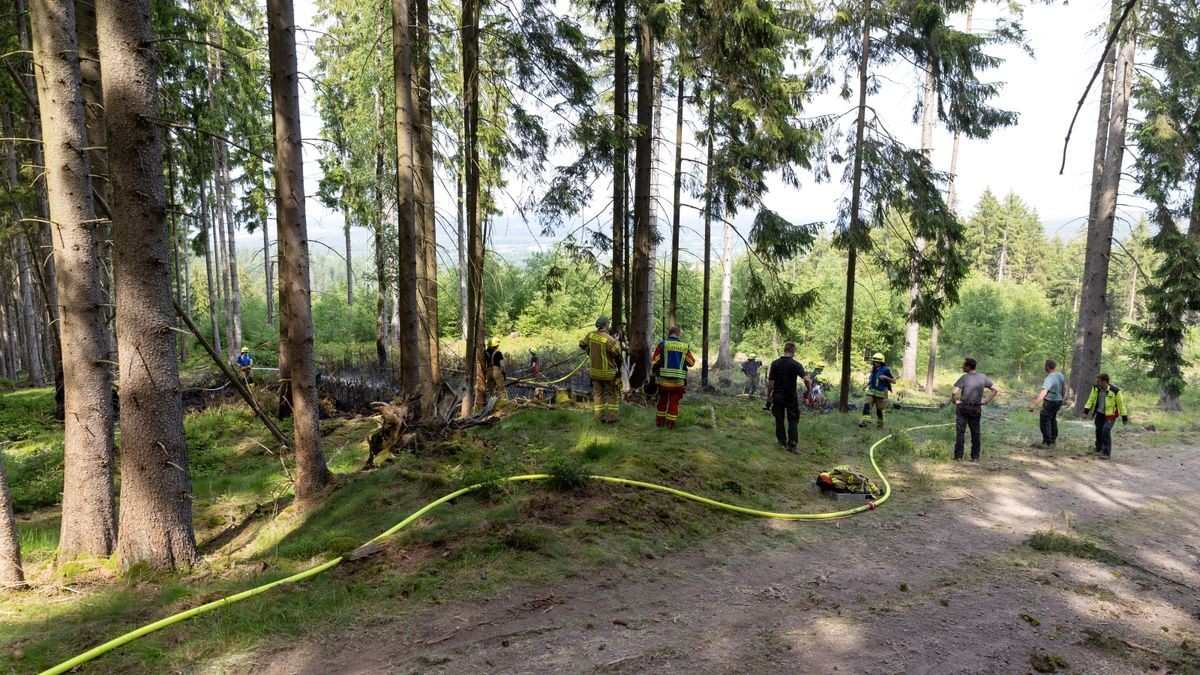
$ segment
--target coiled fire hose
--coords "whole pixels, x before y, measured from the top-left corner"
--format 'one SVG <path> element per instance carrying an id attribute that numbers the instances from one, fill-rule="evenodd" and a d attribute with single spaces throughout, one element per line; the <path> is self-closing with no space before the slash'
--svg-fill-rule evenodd
<path id="1" fill-rule="evenodd" d="M 308 570 L 180 612 L 131 631 L 80 654 L 45 671 L 40 675 L 57 675 L 68 671 L 134 640 L 203 613 L 224 607 L 282 585 L 299 582 L 331 569 L 345 560 L 346 556 L 339 556 Z M 790 520 L 827 520 L 843 518 L 877 508 L 891 497 L 891 486 L 875 459 L 875 451 L 881 444 L 893 437 L 894 433 L 883 437 L 870 446 L 868 454 L 872 467 L 883 483 L 883 492 L 879 499 L 851 509 L 824 513 L 784 513 L 759 510 L 721 502 L 667 486 L 624 478 L 596 475 L 588 476 L 594 480 L 615 484 L 627 485 L 664 492 L 724 510 L 755 517 Z M 425 505 L 392 527 L 366 542 L 360 549 L 383 541 L 434 509 L 454 499 L 484 487 L 490 483 L 478 483 L 452 492 Z M 522 482 L 548 480 L 553 476 L 549 474 L 528 474 L 502 478 L 495 482 Z M 905 432 L 949 426 L 953 423 L 910 426 Z"/>

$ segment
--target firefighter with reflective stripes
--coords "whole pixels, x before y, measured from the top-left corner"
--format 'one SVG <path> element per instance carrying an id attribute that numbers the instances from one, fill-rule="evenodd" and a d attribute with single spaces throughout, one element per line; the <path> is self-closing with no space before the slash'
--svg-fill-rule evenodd
<path id="1" fill-rule="evenodd" d="M 580 348 L 589 354 L 590 375 L 593 392 L 593 408 L 596 422 L 615 423 L 619 420 L 620 400 L 620 382 L 618 378 L 618 365 L 621 352 L 620 344 L 610 333 L 608 316 L 599 316 L 595 322 L 596 329 L 585 336 L 579 343 Z"/>
<path id="2" fill-rule="evenodd" d="M 659 380 L 659 388 L 656 418 L 656 427 L 675 428 L 678 416 L 679 404 L 685 392 L 687 368 L 695 364 L 695 358 L 690 351 L 689 345 L 680 339 L 681 330 L 676 326 L 672 326 L 668 332 L 668 337 L 657 345 L 652 358 L 653 369 L 657 372 Z"/>

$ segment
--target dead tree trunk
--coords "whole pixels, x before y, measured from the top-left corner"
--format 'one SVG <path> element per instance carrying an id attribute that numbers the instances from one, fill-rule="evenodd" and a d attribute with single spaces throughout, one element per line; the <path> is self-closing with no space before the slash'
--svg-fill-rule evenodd
<path id="1" fill-rule="evenodd" d="M 705 171 L 703 249 L 702 305 L 701 322 L 702 326 L 701 371 L 701 389 L 709 388 L 709 341 L 711 266 L 710 262 L 712 209 L 714 205 L 712 190 L 712 178 L 714 155 L 714 135 L 713 131 L 715 94 L 710 90 L 706 120 L 707 132 L 706 142 L 707 148 Z M 712 83 L 710 78 L 710 89 Z"/>
<path id="2" fill-rule="evenodd" d="M 117 553 L 122 568 L 143 561 L 157 568 L 172 569 L 193 564 L 199 558 L 192 525 L 191 488 L 173 332 L 175 317 L 170 287 L 169 246 L 159 132 L 151 118 L 157 114 L 157 79 L 153 54 L 146 47 L 152 43 L 150 0 L 98 3 L 98 30 L 104 77 L 104 99 L 108 137 L 122 140 L 109 150 L 113 196 L 113 231 L 120 375 L 121 475 L 120 524 Z"/>
<path id="3" fill-rule="evenodd" d="M 66 418 L 64 433 L 64 480 L 60 542 L 60 562 L 80 554 L 102 556 L 110 554 L 116 537 L 116 519 L 113 489 L 113 417 L 110 373 L 105 364 L 107 339 L 104 319 L 100 264 L 94 230 L 95 219 L 82 97 L 73 3 L 50 0 L 33 0 L 30 6 L 39 103 L 45 152 L 45 175 L 56 262 Z"/>
<path id="4" fill-rule="evenodd" d="M 1106 310 L 1108 271 L 1120 180 L 1125 148 L 1125 131 L 1134 70 L 1137 28 L 1136 10 L 1129 15 L 1113 74 L 1112 99 L 1103 141 L 1103 168 L 1096 197 L 1094 218 L 1089 218 L 1083 280 L 1071 372 L 1071 388 L 1076 393 L 1075 414 L 1081 414 L 1087 399 L 1079 393 L 1086 392 L 1099 373 Z M 1106 102 L 1101 100 L 1101 123 L 1105 118 Z M 1101 131 L 1098 127 L 1097 142 L 1101 141 Z"/>
<path id="5" fill-rule="evenodd" d="M 915 384 L 917 376 L 917 359 L 919 344 L 920 327 L 916 319 L 916 305 L 919 295 L 919 286 L 915 280 L 909 288 L 908 306 L 906 316 L 905 345 L 902 363 L 901 378 L 908 383 Z M 926 65 L 923 96 L 921 150 L 925 158 L 932 165 L 932 148 L 933 129 L 936 106 L 933 69 L 931 65 Z M 923 251 L 925 243 L 923 239 L 918 237 L 914 243 L 917 251 Z"/>
<path id="6" fill-rule="evenodd" d="M 628 137 L 628 100 L 627 9 L 626 0 L 614 0 L 613 8 L 614 60 L 614 113 L 615 135 L 614 146 L 612 240 L 612 269 L 611 322 L 614 329 L 623 329 L 624 299 L 626 292 L 625 258 L 626 254 L 626 182 L 628 155 L 627 145 Z"/>
<path id="7" fill-rule="evenodd" d="M 320 495 L 328 483 L 330 475 L 321 447 L 319 414 L 314 356 L 308 241 L 305 213 L 305 196 L 294 12 L 291 0 L 268 0 L 267 5 L 272 98 L 274 114 L 276 205 L 281 263 L 280 271 L 281 285 L 287 288 L 281 302 L 287 307 L 282 317 L 286 324 L 286 355 L 291 387 L 291 404 L 294 417 L 294 446 L 296 460 L 295 493 L 298 500 L 305 501 Z"/>
<path id="8" fill-rule="evenodd" d="M 214 260 L 215 250 L 213 243 L 213 229 L 209 211 L 209 203 L 207 199 L 206 181 L 202 179 L 198 181 L 201 215 L 201 224 L 204 247 L 205 266 L 210 325 L 213 342 L 218 352 L 222 352 L 222 343 L 218 321 L 217 288 L 214 272 L 216 265 Z"/>
<path id="9" fill-rule="evenodd" d="M 223 202 L 226 214 L 225 218 L 227 241 L 226 255 L 228 263 L 231 299 L 231 313 L 230 320 L 234 344 L 230 347 L 231 353 L 237 354 L 243 345 L 242 312 L 237 247 L 235 239 L 237 230 L 232 190 L 233 181 L 230 174 L 228 145 L 223 141 L 218 141 L 219 170 L 222 178 L 219 188 L 223 195 Z"/>

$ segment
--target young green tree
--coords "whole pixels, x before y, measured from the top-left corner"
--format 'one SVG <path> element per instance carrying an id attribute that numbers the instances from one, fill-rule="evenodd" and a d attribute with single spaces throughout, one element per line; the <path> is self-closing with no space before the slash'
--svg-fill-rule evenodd
<path id="1" fill-rule="evenodd" d="M 1200 98 L 1200 53 L 1193 38 L 1200 27 L 1200 16 L 1183 5 L 1157 4 L 1146 7 L 1147 45 L 1157 77 L 1141 76 L 1137 84 L 1138 106 L 1146 116 L 1132 136 L 1138 147 L 1134 169 L 1139 183 L 1138 192 L 1153 204 L 1152 217 L 1159 231 L 1147 241 L 1160 258 L 1149 286 L 1144 291 L 1147 298 L 1146 318 L 1134 331 L 1142 346 L 1141 355 L 1151 363 L 1150 374 L 1161 387 L 1159 406 L 1167 410 L 1181 410 L 1180 398 L 1186 386 L 1183 370 L 1189 365 L 1183 354 L 1183 344 L 1200 308 L 1200 218 L 1200 132 L 1193 120 Z M 1186 231 L 1179 225 L 1186 220 Z"/>

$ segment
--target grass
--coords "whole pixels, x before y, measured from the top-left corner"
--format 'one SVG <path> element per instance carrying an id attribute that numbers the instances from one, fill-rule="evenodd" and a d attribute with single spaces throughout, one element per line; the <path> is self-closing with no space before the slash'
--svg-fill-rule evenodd
<path id="1" fill-rule="evenodd" d="M 590 407 L 518 410 L 501 423 L 459 435 L 445 445 L 402 456 L 380 469 L 360 473 L 372 420 L 328 420 L 323 427 L 325 452 L 340 486 L 321 504 L 301 513 L 290 501 L 288 473 L 258 421 L 239 403 L 191 414 L 185 420 L 193 483 L 195 527 L 206 560 L 188 575 L 160 575 L 142 569 L 118 574 L 108 562 L 53 570 L 58 529 L 57 498 L 61 490 L 61 435 L 48 412 L 53 404 L 46 389 L 0 395 L 0 438 L 22 437 L 3 446 L 15 494 L 23 489 L 18 528 L 34 590 L 0 601 L 0 669 L 38 671 L 141 624 L 299 571 L 355 548 L 428 502 L 461 486 L 482 483 L 487 487 L 444 505 L 393 538 L 381 553 L 340 566 L 292 588 L 279 589 L 145 637 L 102 658 L 101 669 L 158 672 L 179 663 L 217 662 L 263 645 L 313 636 L 462 598 L 491 596 L 517 586 L 542 584 L 713 541 L 754 548 L 815 540 L 820 534 L 802 524 L 780 528 L 660 494 L 587 480 L 593 472 L 659 483 L 744 506 L 775 511 L 829 511 L 837 508 L 809 486 L 818 472 L 843 463 L 869 473 L 865 449 L 883 434 L 856 428 L 857 416 L 805 414 L 800 423 L 800 457 L 781 451 L 774 443 L 772 418 L 754 401 L 734 396 L 686 396 L 677 430 L 655 429 L 652 410 L 624 405 L 619 426 L 600 426 L 591 421 Z M 959 484 L 941 469 L 951 455 L 952 427 L 898 435 L 881 446 L 877 457 L 902 496 L 870 517 L 896 520 L 928 506 L 945 487 Z M 1036 438 L 1036 417 L 1016 408 L 995 409 L 984 422 L 986 459 L 1002 459 Z M 953 420 L 952 411 L 889 413 L 888 430 Z M 1083 454 L 1091 440 L 1086 424 L 1065 424 L 1058 454 Z M 1192 422 L 1181 416 L 1147 417 L 1163 429 L 1185 431 Z M 544 483 L 499 483 L 503 476 L 545 472 L 554 478 Z"/>
<path id="2" fill-rule="evenodd" d="M 1126 564 L 1126 559 L 1113 552 L 1098 546 L 1092 542 L 1074 535 L 1055 531 L 1039 531 L 1031 535 L 1025 542 L 1031 549 L 1044 553 L 1058 553 L 1079 558 L 1092 560 L 1111 565 L 1117 565 Z"/>

